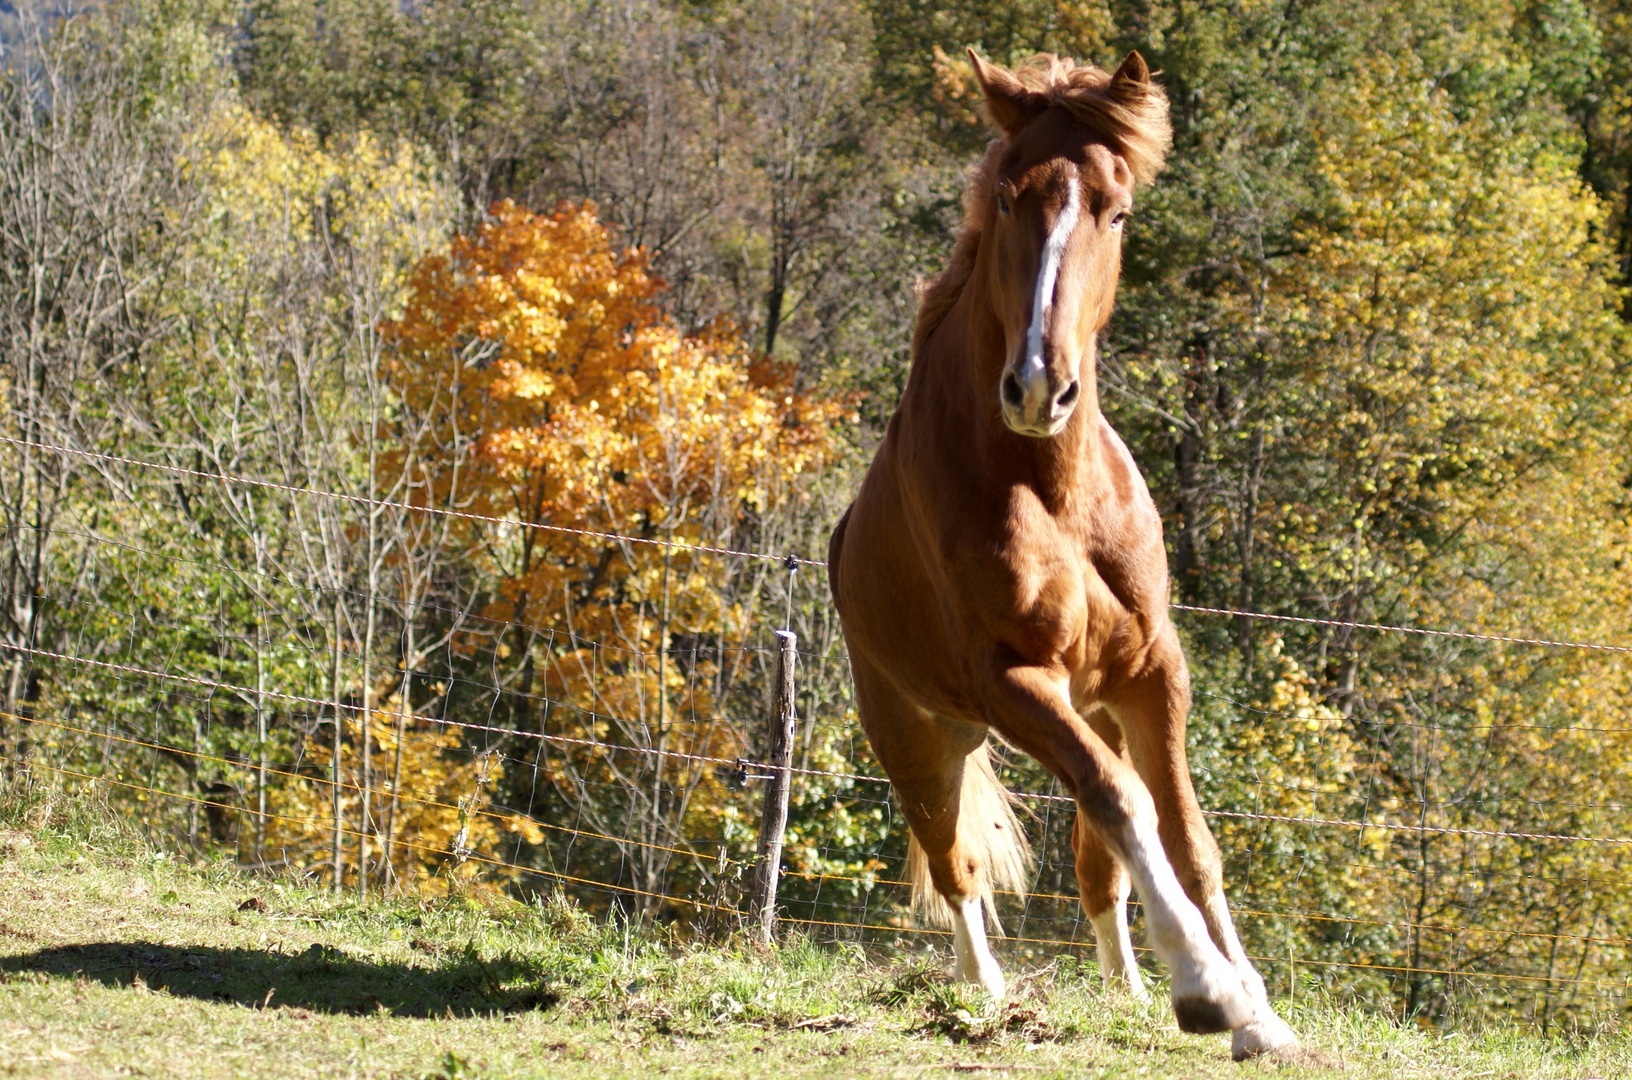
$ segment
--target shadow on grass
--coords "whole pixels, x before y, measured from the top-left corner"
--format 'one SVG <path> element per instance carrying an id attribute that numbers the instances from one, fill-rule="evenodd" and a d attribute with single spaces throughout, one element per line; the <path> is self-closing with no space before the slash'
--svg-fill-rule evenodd
<path id="1" fill-rule="evenodd" d="M 162 989 L 173 995 L 257 1007 L 289 1007 L 334 1014 L 371 1014 L 384 1009 L 395 1015 L 413 1017 L 486 1015 L 547 1009 L 560 1000 L 537 967 L 512 959 L 484 960 L 472 952 L 450 955 L 427 967 L 363 960 L 315 944 L 305 952 L 288 954 L 275 951 L 106 942 L 56 947 L 0 959 L 0 973 L 38 972 L 64 978 L 85 977 L 112 988 L 129 988 L 139 977 L 150 989 Z"/>

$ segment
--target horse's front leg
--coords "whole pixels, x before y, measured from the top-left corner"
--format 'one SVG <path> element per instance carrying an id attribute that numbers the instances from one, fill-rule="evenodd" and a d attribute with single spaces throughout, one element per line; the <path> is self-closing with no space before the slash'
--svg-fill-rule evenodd
<path id="1" fill-rule="evenodd" d="M 995 665 L 986 698 L 992 725 L 1013 744 L 1035 757 L 1073 791 L 1082 817 L 1098 832 L 1108 849 L 1129 872 L 1145 904 L 1152 948 L 1173 974 L 1171 997 L 1178 1025 L 1187 1032 L 1206 1033 L 1236 1029 L 1254 1020 L 1255 1004 L 1238 973 L 1212 941 L 1201 913 L 1186 895 L 1165 854 L 1158 832 L 1156 807 L 1138 775 L 1116 755 L 1071 707 L 1066 673 L 1039 666 L 1017 663 Z"/>
<path id="2" fill-rule="evenodd" d="M 1139 675 L 1109 689 L 1103 703 L 1119 722 L 1135 768 L 1155 801 L 1161 842 L 1185 891 L 1202 913 L 1210 938 L 1229 959 L 1255 1003 L 1251 1022 L 1234 1028 L 1232 1051 L 1237 1060 L 1272 1052 L 1285 1052 L 1299 1046 L 1294 1032 L 1272 1011 L 1262 979 L 1246 955 L 1230 916 L 1222 882 L 1222 861 L 1218 847 L 1205 821 L 1194 792 L 1185 749 L 1186 720 L 1190 701 L 1188 671 L 1170 623 L 1154 644 L 1149 661 Z"/>

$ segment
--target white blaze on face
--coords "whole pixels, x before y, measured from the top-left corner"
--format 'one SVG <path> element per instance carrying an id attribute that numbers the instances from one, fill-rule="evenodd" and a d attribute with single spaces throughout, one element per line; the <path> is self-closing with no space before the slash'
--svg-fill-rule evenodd
<path id="1" fill-rule="evenodd" d="M 1067 179 L 1066 200 L 1046 240 L 1036 281 L 1032 316 L 1027 339 L 1025 359 L 1019 376 L 1028 400 L 1032 397 L 1034 385 L 1040 393 L 1046 386 L 1043 356 L 1043 336 L 1047 316 L 1053 304 L 1059 270 L 1069 239 L 1078 221 L 1080 209 L 1080 195 L 1076 177 Z"/>

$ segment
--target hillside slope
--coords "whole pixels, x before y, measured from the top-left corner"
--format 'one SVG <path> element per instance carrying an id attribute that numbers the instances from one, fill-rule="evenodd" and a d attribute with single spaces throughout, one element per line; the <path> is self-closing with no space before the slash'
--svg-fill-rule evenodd
<path id="1" fill-rule="evenodd" d="M 1014 999 L 993 1016 L 944 981 L 942 957 L 905 957 L 888 964 L 836 948 L 797 944 L 773 951 L 687 946 L 594 923 L 570 906 L 464 901 L 357 903 L 287 881 L 249 877 L 230 867 L 191 867 L 144 844 L 93 804 L 37 797 L 0 806 L 0 1076 L 85 1077 L 136 1075 L 185 1078 L 649 1076 L 908 1077 L 1024 1071 L 1027 1076 L 1229 1077 L 1267 1072 L 1280 1076 L 1588 1077 L 1632 1075 L 1632 1042 L 1620 1034 L 1549 1041 L 1513 1032 L 1419 1032 L 1315 1002 L 1293 1006 L 1290 1018 L 1320 1051 L 1321 1060 L 1236 1066 L 1229 1062 L 1227 1039 L 1182 1036 L 1162 1009 L 1102 999 L 1092 970 L 1056 966 L 1016 978 Z"/>

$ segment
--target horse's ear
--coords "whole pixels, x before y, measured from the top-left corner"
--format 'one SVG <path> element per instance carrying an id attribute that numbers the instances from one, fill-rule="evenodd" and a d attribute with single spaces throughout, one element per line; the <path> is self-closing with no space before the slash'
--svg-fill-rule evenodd
<path id="1" fill-rule="evenodd" d="M 984 92 L 987 111 L 994 125 L 1006 135 L 1012 136 L 1046 107 L 1044 99 L 1026 88 L 1012 72 L 984 61 L 970 48 L 968 52 L 976 77 Z"/>
<path id="2" fill-rule="evenodd" d="M 1110 86 L 1111 95 L 1119 98 L 1136 97 L 1143 97 L 1149 88 L 1151 74 L 1147 63 L 1137 50 L 1129 52 L 1113 74 Z"/>

